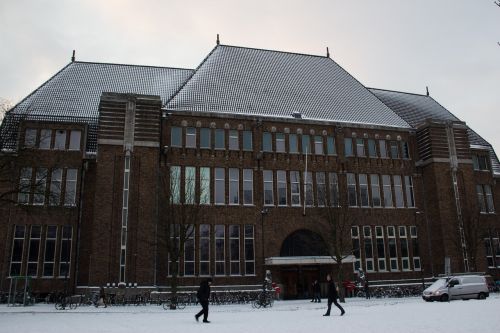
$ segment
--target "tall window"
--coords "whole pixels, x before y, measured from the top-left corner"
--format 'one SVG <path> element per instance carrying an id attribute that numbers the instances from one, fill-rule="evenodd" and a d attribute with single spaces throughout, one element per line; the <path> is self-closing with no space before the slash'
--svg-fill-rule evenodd
<path id="1" fill-rule="evenodd" d="M 473 164 L 474 170 L 482 170 L 484 171 L 489 170 L 488 163 L 488 159 L 486 156 L 482 155 L 474 155 L 476 154 L 472 155 L 473 160 Z"/>
<path id="2" fill-rule="evenodd" d="M 28 128 L 25 130 L 24 147 L 27 148 L 35 148 L 36 144 L 36 142 L 37 130 L 35 129 Z"/>
<path id="3" fill-rule="evenodd" d="M 322 206 L 320 207 L 326 206 L 327 202 L 327 193 L 326 182 L 325 173 L 323 172 L 317 172 L 316 175 L 317 195 L 318 206 Z"/>
<path id="4" fill-rule="evenodd" d="M 365 157 L 365 152 L 364 139 L 360 138 L 356 139 L 356 153 L 358 157 Z"/>
<path id="5" fill-rule="evenodd" d="M 32 168 L 27 167 L 29 168 L 22 168 L 20 171 L 19 191 L 18 194 L 18 202 L 21 204 L 29 204 L 30 200 L 31 190 Z"/>
<path id="6" fill-rule="evenodd" d="M 324 154 L 323 147 L 323 137 L 318 135 L 314 137 L 315 143 L 314 141 L 315 147 L 315 154 L 318 155 L 322 155 Z"/>
<path id="7" fill-rule="evenodd" d="M 378 262 L 378 270 L 381 271 L 386 271 L 387 269 L 386 265 L 385 252 L 384 234 L 382 226 L 377 226 L 375 227 L 376 237 L 376 242 Z"/>
<path id="8" fill-rule="evenodd" d="M 298 153 L 298 144 L 297 135 L 295 134 L 289 134 L 289 152 L 292 153 Z"/>
<path id="9" fill-rule="evenodd" d="M 215 204 L 219 205 L 223 205 L 226 203 L 225 198 L 225 169 L 223 168 L 215 168 Z"/>
<path id="10" fill-rule="evenodd" d="M 240 275 L 240 226 L 238 225 L 229 225 L 230 258 L 230 275 Z"/>
<path id="11" fill-rule="evenodd" d="M 404 206 L 403 190 L 401 176 L 399 175 L 393 175 L 394 186 L 394 190 L 396 206 L 398 208 L 403 208 Z"/>
<path id="12" fill-rule="evenodd" d="M 52 170 L 50 188 L 49 204 L 53 206 L 55 206 L 60 205 L 61 197 L 62 180 L 62 176 L 63 174 L 62 169 L 57 168 Z"/>
<path id="13" fill-rule="evenodd" d="M 170 169 L 170 202 L 173 204 L 179 204 L 180 202 L 180 193 L 181 167 L 179 166 L 171 166 Z"/>
<path id="14" fill-rule="evenodd" d="M 180 127 L 171 127 L 171 146 L 174 147 L 182 147 L 182 128 Z"/>
<path id="15" fill-rule="evenodd" d="M 294 206 L 299 206 L 301 205 L 300 192 L 300 172 L 298 171 L 290 171 L 290 175 L 291 193 L 291 205 Z"/>
<path id="16" fill-rule="evenodd" d="M 184 276 L 195 276 L 195 236 L 194 225 L 189 225 L 186 230 L 186 237 L 184 245 Z"/>
<path id="17" fill-rule="evenodd" d="M 243 131 L 243 150 L 246 151 L 252 151 L 253 149 L 253 145 L 252 132 L 250 131 Z"/>
<path id="18" fill-rule="evenodd" d="M 50 129 L 41 129 L 40 132 L 40 137 L 39 148 L 42 149 L 50 149 L 51 145 L 52 135 L 52 130 Z"/>
<path id="19" fill-rule="evenodd" d="M 33 204 L 36 205 L 43 205 L 45 202 L 45 197 L 47 184 L 47 180 L 48 170 L 45 168 L 40 168 L 36 170 L 35 188 L 34 193 Z"/>
<path id="20" fill-rule="evenodd" d="M 200 198 L 199 203 L 202 204 L 209 204 L 211 203 L 210 196 L 210 168 L 208 167 L 200 167 Z"/>
<path id="21" fill-rule="evenodd" d="M 25 226 L 21 225 L 16 225 L 14 229 L 14 235 L 11 255 L 10 268 L 10 276 L 17 276 L 21 275 L 22 264 L 23 258 L 23 254 L 25 234 Z"/>
<path id="22" fill-rule="evenodd" d="M 391 158 L 396 159 L 400 158 L 399 157 L 399 153 L 397 141 L 390 141 L 391 157 Z"/>
<path id="23" fill-rule="evenodd" d="M 253 170 L 251 169 L 243 169 L 243 204 L 246 205 L 253 205 Z"/>
<path id="24" fill-rule="evenodd" d="M 327 139 L 327 154 L 330 155 L 336 155 L 335 138 L 331 136 L 328 136 Z"/>
<path id="25" fill-rule="evenodd" d="M 56 130 L 55 134 L 54 149 L 57 150 L 65 150 L 66 146 L 66 130 Z"/>
<path id="26" fill-rule="evenodd" d="M 373 246 L 372 243 L 372 238 L 371 227 L 369 226 L 364 226 L 363 228 L 364 240 L 366 271 L 374 271 Z"/>
<path id="27" fill-rule="evenodd" d="M 273 171 L 271 170 L 264 170 L 263 172 L 264 184 L 264 205 L 274 205 L 273 190 Z"/>
<path id="28" fill-rule="evenodd" d="M 347 182 L 348 198 L 348 202 L 350 207 L 355 207 L 358 205 L 357 202 L 357 198 L 356 181 L 355 174 L 351 173 L 347 173 Z"/>
<path id="29" fill-rule="evenodd" d="M 245 275 L 255 275 L 255 262 L 254 239 L 254 225 L 245 225 L 244 245 L 245 257 Z"/>
<path id="30" fill-rule="evenodd" d="M 72 241 L 72 226 L 66 224 L 62 229 L 61 245 L 60 252 L 59 276 L 64 277 L 69 277 L 70 273 L 71 253 L 72 245 L 71 247 Z"/>
<path id="31" fill-rule="evenodd" d="M 31 226 L 28 256 L 27 276 L 37 277 L 38 273 L 38 266 L 40 250 L 41 240 L 41 225 L 33 225 Z"/>
<path id="32" fill-rule="evenodd" d="M 402 156 L 404 159 L 408 159 L 410 158 L 409 147 L 408 142 L 404 141 L 401 141 L 400 144 L 401 144 L 401 148 Z"/>
<path id="33" fill-rule="evenodd" d="M 392 192 L 391 184 L 391 180 L 389 175 L 382 175 L 383 190 L 384 198 L 384 206 L 387 208 L 393 207 Z"/>
<path id="34" fill-rule="evenodd" d="M 67 169 L 66 175 L 65 194 L 64 204 L 67 206 L 75 206 L 76 204 L 76 196 L 77 184 L 78 170 L 76 169 Z"/>
<path id="35" fill-rule="evenodd" d="M 380 158 L 387 158 L 387 152 L 386 141 L 384 140 L 379 140 L 379 148 Z"/>
<path id="36" fill-rule="evenodd" d="M 170 241 L 172 245 L 173 249 L 173 253 L 180 253 L 180 233 L 181 229 L 179 224 L 170 224 Z M 174 271 L 179 272 L 180 272 L 180 260 L 173 261 L 169 253 L 168 269 L 168 273 L 171 277 Z M 125 256 L 123 256 L 125 254 L 125 250 L 123 249 L 122 248 L 123 255 L 122 255 L 123 261 L 121 264 L 124 268 L 125 262 Z M 124 276 L 124 271 L 123 274 Z"/>
<path id="37" fill-rule="evenodd" d="M 239 150 L 239 134 L 237 130 L 230 130 L 229 133 L 229 150 Z"/>
<path id="38" fill-rule="evenodd" d="M 371 185 L 372 203 L 373 207 L 380 207 L 382 206 L 381 199 L 380 188 L 379 175 L 375 174 L 371 174 L 370 177 Z"/>
<path id="39" fill-rule="evenodd" d="M 330 200 L 330 206 L 335 207 L 339 207 L 340 205 L 340 198 L 338 182 L 338 177 L 337 173 L 329 173 L 329 180 Z"/>
<path id="40" fill-rule="evenodd" d="M 353 254 L 355 258 L 354 265 L 353 264 L 354 271 L 358 271 L 358 270 L 361 266 L 361 259 L 360 242 L 359 227 L 357 226 L 352 226 L 351 229 L 351 236 L 352 242 Z"/>
<path id="41" fill-rule="evenodd" d="M 405 270 L 410 270 L 409 259 L 408 241 L 407 237 L 406 228 L 405 226 L 399 226 L 399 230 L 400 246 L 401 251 L 402 269 Z"/>
<path id="42" fill-rule="evenodd" d="M 313 206 L 314 204 L 314 200 L 313 195 L 314 197 L 313 185 L 312 172 L 304 172 L 305 192 L 304 197 L 305 195 L 305 205 L 308 206 Z"/>
<path id="43" fill-rule="evenodd" d="M 209 128 L 201 128 L 200 131 L 200 148 L 203 149 L 211 149 L 211 129 Z"/>
<path id="44" fill-rule="evenodd" d="M 189 148 L 196 148 L 196 128 L 192 127 L 188 127 L 187 129 L 186 127 L 186 147 Z"/>
<path id="45" fill-rule="evenodd" d="M 272 134 L 268 132 L 264 132 L 263 135 L 262 147 L 262 151 L 267 152 L 272 152 Z"/>
<path id="46" fill-rule="evenodd" d="M 239 169 L 235 168 L 230 168 L 229 171 L 229 204 L 232 205 L 239 205 Z"/>
<path id="47" fill-rule="evenodd" d="M 195 204 L 195 200 L 196 192 L 195 194 L 196 186 L 196 168 L 187 166 L 185 168 L 185 183 L 184 190 L 185 188 L 184 198 L 184 202 L 187 204 Z"/>
<path id="48" fill-rule="evenodd" d="M 225 225 L 215 225 L 215 275 L 225 275 Z"/>
<path id="49" fill-rule="evenodd" d="M 287 204 L 287 186 L 286 171 L 281 170 L 277 170 L 277 184 L 278 204 L 280 206 L 286 206 Z"/>
<path id="50" fill-rule="evenodd" d="M 495 212 L 494 205 L 493 197 L 491 187 L 490 185 L 484 185 L 483 184 L 486 201 L 487 208 L 489 213 L 493 213 Z"/>
<path id="51" fill-rule="evenodd" d="M 286 151 L 285 148 L 285 135 L 282 133 L 276 133 L 276 152 L 280 153 L 284 153 Z"/>
<path id="52" fill-rule="evenodd" d="M 43 277 L 54 277 L 55 254 L 56 250 L 57 230 L 57 226 L 48 226 L 46 231 L 45 250 L 44 256 Z"/>
<path id="53" fill-rule="evenodd" d="M 413 261 L 414 270 L 416 271 L 420 271 L 421 269 L 421 264 L 419 246 L 417 234 L 417 227 L 415 226 L 410 226 L 410 235 L 412 243 Z"/>
<path id="54" fill-rule="evenodd" d="M 200 233 L 199 237 L 200 243 L 199 251 L 200 263 L 200 269 L 199 274 L 202 276 L 206 276 L 210 275 L 210 224 L 200 224 Z"/>
<path id="55" fill-rule="evenodd" d="M 225 148 L 225 130 L 223 129 L 215 129 L 215 149 L 222 150 L 226 149 Z"/>
<path id="56" fill-rule="evenodd" d="M 407 203 L 407 207 L 411 208 L 415 207 L 415 202 L 413 188 L 413 184 L 412 177 L 410 176 L 404 176 L 405 180 L 406 199 Z"/>
<path id="57" fill-rule="evenodd" d="M 395 231 L 395 227 L 393 226 L 388 226 L 387 229 L 388 244 L 390 263 L 390 267 L 391 271 L 398 271 L 398 258 L 397 247 Z"/>
<path id="58" fill-rule="evenodd" d="M 349 157 L 350 156 L 354 156 L 353 149 L 353 147 L 352 138 L 344 138 L 344 152 L 345 156 Z"/>
<path id="59" fill-rule="evenodd" d="M 494 239 L 486 238 L 484 240 L 486 256 L 487 261 L 489 269 L 490 268 L 494 268 L 496 267 L 493 248 L 492 247 L 492 241 L 496 241 L 498 244 L 498 239 Z"/>
<path id="60" fill-rule="evenodd" d="M 368 176 L 365 174 L 359 174 L 359 182 L 360 192 L 361 206 L 364 207 L 369 207 L 369 200 L 368 181 Z"/>
<path id="61" fill-rule="evenodd" d="M 374 139 L 368 139 L 368 154 L 370 158 L 375 158 L 377 157 L 376 148 L 376 144 Z"/>
<path id="62" fill-rule="evenodd" d="M 311 150 L 310 139 L 309 135 L 302 135 L 302 153 L 310 155 L 311 154 Z"/>
<path id="63" fill-rule="evenodd" d="M 481 214 L 482 213 L 495 213 L 494 206 L 493 198 L 492 194 L 491 187 L 490 185 L 476 185 L 478 201 L 479 206 Z"/>

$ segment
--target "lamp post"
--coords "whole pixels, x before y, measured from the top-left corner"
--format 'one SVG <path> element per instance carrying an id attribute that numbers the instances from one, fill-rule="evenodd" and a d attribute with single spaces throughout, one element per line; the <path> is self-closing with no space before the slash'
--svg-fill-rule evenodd
<path id="1" fill-rule="evenodd" d="M 262 258 L 262 277 L 265 278 L 265 255 L 264 236 L 264 219 L 265 215 L 267 215 L 269 211 L 267 208 L 263 208 L 261 211 L 261 238 Z"/>

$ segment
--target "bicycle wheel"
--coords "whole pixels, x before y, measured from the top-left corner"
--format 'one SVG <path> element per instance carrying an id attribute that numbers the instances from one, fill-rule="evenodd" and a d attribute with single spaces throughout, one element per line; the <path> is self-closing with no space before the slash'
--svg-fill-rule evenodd
<path id="1" fill-rule="evenodd" d="M 180 309 L 181 310 L 185 308 L 186 307 L 186 303 L 182 301 L 179 301 L 176 305 L 176 309 Z"/>
<path id="2" fill-rule="evenodd" d="M 164 310 L 169 310 L 170 308 L 170 301 L 164 301 L 162 305 Z"/>
<path id="3" fill-rule="evenodd" d="M 260 308 L 262 305 L 259 299 L 257 299 L 252 302 L 252 306 L 255 308 Z"/>
<path id="4" fill-rule="evenodd" d="M 65 310 L 65 304 L 64 304 L 60 302 L 56 302 L 55 305 L 55 309 L 58 310 Z"/>

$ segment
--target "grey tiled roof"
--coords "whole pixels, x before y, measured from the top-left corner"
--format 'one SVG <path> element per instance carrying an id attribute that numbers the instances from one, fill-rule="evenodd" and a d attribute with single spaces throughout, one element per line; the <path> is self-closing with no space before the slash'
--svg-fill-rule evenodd
<path id="1" fill-rule="evenodd" d="M 437 102 L 431 97 L 426 95 L 422 95 L 379 89 L 369 88 L 369 90 L 396 113 L 405 120 L 413 127 L 416 127 L 427 119 L 445 120 L 454 121 L 461 121 L 455 116 Z M 493 172 L 496 176 L 500 176 L 500 163 L 492 146 L 472 129 L 468 127 L 468 135 L 470 144 L 476 146 L 482 146 L 489 150 L 491 163 Z"/>
<path id="2" fill-rule="evenodd" d="M 16 142 L 11 139 L 13 131 L 17 133 L 17 126 L 20 119 L 31 120 L 38 120 L 84 122 L 89 124 L 87 152 L 92 153 L 96 151 L 96 144 L 98 109 L 100 99 L 102 92 L 130 93 L 160 96 L 165 104 L 179 88 L 192 74 L 193 70 L 188 69 L 112 64 L 80 62 L 71 62 L 40 87 L 18 104 L 9 114 L 2 126 L 2 136 L 4 143 L 3 149 L 15 149 Z M 5 138 L 8 131 L 9 137 Z"/>
<path id="3" fill-rule="evenodd" d="M 409 128 L 408 124 L 373 95 L 360 83 L 330 58 L 324 57 L 257 49 L 218 45 L 207 57 L 198 68 L 192 77 L 166 106 L 170 110 L 213 112 L 291 118 L 292 112 L 300 112 L 303 118 L 347 123 Z"/>

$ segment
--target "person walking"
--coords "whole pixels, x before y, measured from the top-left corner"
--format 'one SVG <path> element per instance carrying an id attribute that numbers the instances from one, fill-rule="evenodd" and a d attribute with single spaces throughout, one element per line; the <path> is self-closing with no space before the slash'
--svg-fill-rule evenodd
<path id="1" fill-rule="evenodd" d="M 200 283 L 200 286 L 197 292 L 197 297 L 202 307 L 202 310 L 198 313 L 195 316 L 196 321 L 199 321 L 199 317 L 203 314 L 203 322 L 206 323 L 211 323 L 208 320 L 209 301 L 210 295 L 210 287 L 212 283 L 212 278 L 208 278 Z"/>
<path id="2" fill-rule="evenodd" d="M 343 316 L 345 314 L 345 310 L 337 303 L 338 295 L 335 284 L 330 275 L 330 274 L 327 275 L 328 291 L 328 295 L 327 293 L 328 301 L 328 307 L 327 312 L 322 316 L 330 316 L 330 312 L 332 303 L 341 310 L 341 314 L 339 315 Z"/>
<path id="3" fill-rule="evenodd" d="M 320 303 L 321 301 L 321 288 L 319 283 L 318 280 L 315 280 L 312 287 L 313 291 L 313 298 L 311 302 L 315 302 Z"/>
<path id="4" fill-rule="evenodd" d="M 101 301 L 106 309 L 107 305 L 107 304 L 105 291 L 103 286 L 101 286 L 99 292 L 99 296 L 98 300 L 95 305 L 96 309 L 99 305 Z"/>

